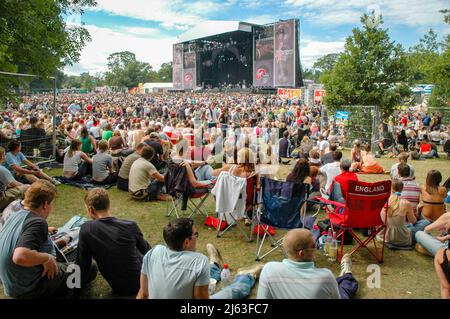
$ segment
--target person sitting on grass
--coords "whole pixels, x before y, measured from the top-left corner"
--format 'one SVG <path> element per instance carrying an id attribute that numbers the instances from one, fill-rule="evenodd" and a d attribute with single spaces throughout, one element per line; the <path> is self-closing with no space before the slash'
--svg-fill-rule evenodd
<path id="1" fill-rule="evenodd" d="M 425 135 L 423 140 L 420 144 L 420 153 L 421 158 L 425 158 L 427 159 L 437 157 L 435 158 L 439 158 L 439 156 L 435 148 L 436 148 L 436 145 L 432 146 L 428 139 L 428 135 Z"/>
<path id="2" fill-rule="evenodd" d="M 92 259 L 96 262 L 100 272 L 109 284 L 115 294 L 123 296 L 136 296 L 139 290 L 140 271 L 142 266 L 142 262 L 143 256 L 152 248 L 144 238 L 139 226 L 133 221 L 124 220 L 114 217 L 110 212 L 110 201 L 107 190 L 100 188 L 94 188 L 87 193 L 84 199 L 86 209 L 89 216 L 92 220 L 85 223 L 81 226 L 79 236 L 77 264 L 81 266 L 82 284 L 84 286 L 90 281 L 90 277 L 84 274 L 88 274 L 92 266 Z"/>
<path id="3" fill-rule="evenodd" d="M 155 154 L 153 148 L 149 146 L 142 149 L 141 158 L 138 158 L 131 166 L 129 177 L 129 188 L 128 190 L 132 198 L 138 200 L 154 200 L 156 199 L 165 201 L 169 199 L 168 195 L 161 193 L 161 190 L 164 185 L 165 177 L 158 172 L 153 164 L 150 162 Z"/>
<path id="4" fill-rule="evenodd" d="M 113 171 L 113 160 L 112 156 L 108 152 L 109 148 L 108 146 L 108 142 L 104 140 L 100 140 L 98 144 L 98 153 L 92 157 L 92 179 L 94 184 L 104 185 L 116 183 L 117 179 L 117 173 Z"/>
<path id="5" fill-rule="evenodd" d="M 374 154 L 371 153 L 371 148 L 370 144 L 365 144 L 364 146 L 364 150 L 362 153 L 362 166 L 359 172 L 361 173 L 370 174 L 383 174 L 384 172 L 384 168 L 379 164 L 375 158 Z"/>
<path id="6" fill-rule="evenodd" d="M 79 139 L 73 139 L 69 148 L 64 157 L 63 166 L 63 177 L 73 180 L 80 180 L 82 177 L 87 175 L 90 170 L 90 165 L 92 165 L 92 159 L 88 156 L 82 151 L 81 152 L 82 143 Z"/>
<path id="7" fill-rule="evenodd" d="M 125 158 L 120 168 L 118 175 L 117 184 L 117 188 L 124 191 L 128 191 L 129 185 L 129 178 L 130 170 L 132 165 L 137 159 L 141 157 L 142 152 L 143 148 L 147 148 L 151 147 L 149 146 L 145 143 L 142 142 L 137 145 L 135 152 L 131 154 L 126 157 Z"/>
<path id="8" fill-rule="evenodd" d="M 203 254 L 196 252 L 198 233 L 193 220 L 189 218 L 178 218 L 170 222 L 164 227 L 163 236 L 167 246 L 158 245 L 151 249 L 144 257 L 143 265 L 141 273 L 140 290 L 136 299 L 209 299 L 242 299 L 248 297 L 263 266 L 262 264 L 257 264 L 251 267 L 239 269 L 232 284 L 225 287 L 220 291 L 210 296 L 208 289 L 210 278 L 220 281 L 220 276 L 223 260 L 215 245 L 207 244 L 206 248 L 209 254 L 209 259 Z"/>
<path id="9" fill-rule="evenodd" d="M 440 282 L 441 298 L 444 299 L 450 299 L 450 266 L 449 262 L 450 256 L 450 252 L 448 248 L 442 248 L 435 254 L 434 262 L 436 273 Z M 450 223 L 450 219 L 446 223 Z"/>
<path id="10" fill-rule="evenodd" d="M 386 244 L 389 244 L 395 247 L 410 247 L 416 242 L 414 237 L 415 233 L 413 226 L 407 227 L 406 223 L 415 224 L 417 220 L 414 214 L 412 206 L 409 201 L 399 198 L 403 189 L 403 183 L 399 180 L 393 180 L 391 188 L 391 192 L 392 192 L 388 201 L 387 216 L 387 222 L 385 219 L 386 214 L 385 207 L 380 213 L 381 219 L 387 224 L 387 228 L 381 233 L 377 234 L 377 239 L 382 242 L 383 238 L 383 232 L 386 232 L 385 239 Z"/>
<path id="11" fill-rule="evenodd" d="M 16 181 L 10 171 L 1 165 L 5 160 L 5 149 L 2 147 L 0 147 L 0 217 L 2 215 L 1 211 L 6 207 L 12 202 L 17 199 L 22 199 L 26 190 L 27 190 L 29 186 Z"/>
<path id="12" fill-rule="evenodd" d="M 401 163 L 408 165 L 410 168 L 410 175 L 406 177 L 413 178 L 414 178 L 414 169 L 411 164 L 407 164 L 407 162 L 409 155 L 407 152 L 401 152 L 398 156 L 398 163 L 394 164 L 391 168 L 391 172 L 390 173 L 391 179 L 398 179 L 402 176 L 399 176 L 398 172 L 398 168 Z"/>
<path id="13" fill-rule="evenodd" d="M 67 278 L 70 273 L 66 272 L 68 264 L 56 262 L 54 247 L 49 237 L 47 219 L 52 212 L 56 189 L 54 185 L 45 180 L 39 180 L 32 184 L 25 194 L 23 209 L 7 218 L 4 224 L 0 229 L 0 279 L 7 296 L 15 298 L 42 298 L 63 297 L 68 294 Z"/>
<path id="14" fill-rule="evenodd" d="M 31 184 L 41 179 L 49 181 L 56 185 L 61 184 L 58 181 L 42 172 L 37 166 L 27 159 L 21 151 L 21 143 L 16 140 L 11 140 L 7 146 L 6 161 L 3 165 L 13 173 L 14 177 L 19 181 L 25 184 Z M 22 167 L 22 163 L 26 165 L 26 167 Z"/>
<path id="15" fill-rule="evenodd" d="M 450 229 L 450 212 L 446 212 L 446 213 L 442 215 L 434 222 L 425 227 L 423 231 L 418 231 L 415 236 L 417 243 L 415 248 L 419 252 L 426 255 L 432 256 L 436 256 L 439 250 L 447 248 L 448 250 L 450 237 L 449 231 Z M 440 235 L 435 237 L 430 233 L 434 231 L 441 231 Z"/>
<path id="16" fill-rule="evenodd" d="M 352 274 L 352 264 L 350 255 L 344 255 L 341 262 L 341 272 L 339 277 L 335 278 L 333 274 L 329 269 L 323 268 L 316 268 L 314 262 L 314 257 L 316 250 L 315 242 L 311 232 L 306 229 L 293 229 L 288 232 L 283 241 L 283 247 L 287 254 L 287 258 L 280 262 L 270 262 L 265 265 L 261 273 L 259 283 L 257 295 L 257 299 L 352 299 L 356 294 L 358 287 L 358 283 Z"/>

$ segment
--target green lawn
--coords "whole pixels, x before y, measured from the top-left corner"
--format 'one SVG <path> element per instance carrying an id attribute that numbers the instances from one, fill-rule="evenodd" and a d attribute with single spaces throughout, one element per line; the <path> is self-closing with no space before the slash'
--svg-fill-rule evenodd
<path id="1" fill-rule="evenodd" d="M 434 269 L 432 258 L 420 254 L 415 251 L 394 251 L 386 250 L 384 263 L 380 264 L 381 270 L 381 289 L 369 289 L 366 283 L 366 279 L 371 273 L 367 272 L 368 265 L 375 263 L 373 258 L 361 249 L 353 255 L 353 263 L 354 275 L 359 281 L 359 287 L 358 298 L 440 298 L 439 285 Z M 152 246 L 163 243 L 162 229 L 169 219 L 165 216 L 166 204 L 162 202 L 142 203 L 131 200 L 127 193 L 114 188 L 109 191 L 111 199 L 112 213 L 117 217 L 137 221 L 146 238 Z M 244 239 L 238 229 L 234 229 L 226 234 L 223 238 L 216 238 L 214 230 L 210 229 L 203 225 L 203 218 L 195 215 L 194 219 L 200 234 L 198 241 L 198 251 L 206 253 L 205 245 L 209 242 L 214 244 L 218 247 L 233 273 L 237 268 L 255 263 L 255 242 L 248 243 Z M 83 203 L 85 191 L 70 186 L 60 185 L 53 213 L 49 218 L 49 225 L 58 227 L 63 225 L 72 216 L 77 214 L 86 216 Z M 417 181 L 422 184 L 429 169 L 439 169 L 443 175 L 444 181 L 450 174 L 450 161 L 443 159 L 410 162 L 415 168 Z M 84 295 L 85 298 L 113 298 L 110 288 L 103 277 L 99 276 Z M 340 274 L 338 262 L 329 262 L 319 250 L 316 255 L 316 266 L 330 268 L 336 275 Z M 283 260 L 283 253 L 276 252 L 262 260 L 266 262 Z M 387 171 L 397 159 L 383 159 L 379 161 Z M 386 175 L 366 176 L 361 179 L 372 181 L 390 178 Z M 290 166 L 283 166 L 276 175 L 280 178 L 284 177 Z M 213 213 L 213 199 L 208 202 L 208 213 Z M 50 170 L 50 175 L 57 175 L 61 174 L 61 169 Z M 255 298 L 257 288 L 253 289 L 251 298 Z M 0 289 L 0 298 L 4 298 L 3 289 Z M 277 232 L 278 237 L 283 233 Z M 348 156 L 348 151 L 343 153 Z"/>

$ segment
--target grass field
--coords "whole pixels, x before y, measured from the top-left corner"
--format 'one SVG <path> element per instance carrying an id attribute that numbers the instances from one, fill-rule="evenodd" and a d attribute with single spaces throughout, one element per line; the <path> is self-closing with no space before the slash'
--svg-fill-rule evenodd
<path id="1" fill-rule="evenodd" d="M 376 263 L 374 259 L 362 249 L 353 255 L 353 273 L 360 283 L 357 298 L 440 298 L 439 284 L 434 269 L 432 258 L 422 255 L 415 251 L 392 251 L 387 249 L 385 253 L 385 262 L 380 264 L 381 272 L 381 288 L 368 289 L 366 281 L 371 272 L 367 272 L 368 265 Z M 163 244 L 162 229 L 169 219 L 165 217 L 166 203 L 160 202 L 139 203 L 131 199 L 127 193 L 114 188 L 109 191 L 112 204 L 111 213 L 117 217 L 136 221 L 151 245 Z M 206 253 L 205 245 L 209 242 L 215 244 L 221 252 L 224 259 L 228 263 L 233 275 L 237 268 L 255 263 L 255 253 L 256 245 L 255 241 L 249 243 L 245 241 L 238 229 L 233 229 L 222 238 L 216 238 L 215 231 L 203 225 L 203 218 L 198 215 L 193 217 L 199 232 L 198 247 L 199 252 Z M 86 216 L 83 201 L 85 191 L 71 186 L 59 185 L 55 208 L 48 221 L 50 226 L 60 227 L 74 215 Z M 427 171 L 433 169 L 441 170 L 444 180 L 450 175 L 450 161 L 443 158 L 423 161 L 414 161 L 410 163 L 415 167 L 417 181 L 423 185 Z M 98 276 L 91 286 L 84 294 L 83 298 L 114 298 L 109 285 L 102 277 Z M 339 275 L 339 266 L 337 262 L 329 262 L 322 252 L 316 251 L 316 266 L 329 268 L 335 275 Z M 263 262 L 278 261 L 284 258 L 282 252 L 276 252 L 264 259 Z M 389 175 L 380 175 L 364 176 L 360 175 L 362 180 L 371 181 L 386 179 Z M 387 171 L 393 165 L 396 159 L 381 158 L 380 162 Z M 283 165 L 277 174 L 278 178 L 284 178 L 291 167 Z M 208 213 L 213 213 L 214 201 L 210 198 L 207 204 Z M 49 174 L 56 176 L 61 174 L 61 169 L 52 169 Z M 256 297 L 257 285 L 252 292 L 251 299 Z M 4 298 L 3 289 L 0 289 L 0 298 Z M 276 236 L 281 236 L 283 232 L 278 232 Z M 343 154 L 348 157 L 348 151 Z"/>

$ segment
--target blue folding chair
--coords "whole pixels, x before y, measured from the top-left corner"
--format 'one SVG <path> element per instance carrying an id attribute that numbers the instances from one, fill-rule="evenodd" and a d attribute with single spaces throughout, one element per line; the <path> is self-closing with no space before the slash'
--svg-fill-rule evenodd
<path id="1" fill-rule="evenodd" d="M 286 254 L 282 248 L 282 243 L 284 236 L 277 240 L 270 234 L 267 226 L 269 226 L 283 230 L 286 230 L 305 227 L 312 228 L 314 220 L 306 217 L 306 206 L 305 204 L 309 194 L 309 184 L 298 184 L 290 182 L 279 181 L 263 177 L 261 181 L 262 195 L 262 201 L 258 208 L 256 215 L 257 235 L 256 260 L 259 261 L 274 251 L 280 248 L 286 256 Z M 265 253 L 261 252 L 266 239 L 270 240 L 272 248 Z M 261 239 L 260 230 L 265 231 Z"/>

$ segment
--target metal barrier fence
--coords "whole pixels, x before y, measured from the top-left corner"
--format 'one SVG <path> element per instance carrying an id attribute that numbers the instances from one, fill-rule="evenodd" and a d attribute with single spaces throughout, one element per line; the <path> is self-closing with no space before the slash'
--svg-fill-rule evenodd
<path id="1" fill-rule="evenodd" d="M 56 155 L 56 81 L 55 77 L 49 77 L 46 79 L 51 79 L 53 83 L 52 92 L 53 90 L 53 102 L 50 108 L 53 120 L 53 129 L 49 134 L 45 132 L 45 130 L 34 127 L 29 128 L 20 132 L 20 135 L 13 135 L 12 139 L 17 140 L 21 142 L 21 152 L 29 159 L 37 164 L 55 161 Z M 0 71 L 0 76 L 2 77 L 19 79 L 26 78 L 30 79 L 37 78 L 42 78 L 37 75 L 6 72 Z M 5 147 L 11 139 L 9 139 L 1 133 L 0 140 L 0 146 Z M 15 81 L 11 81 L 11 86 L 16 85 Z"/>
<path id="2" fill-rule="evenodd" d="M 353 105 L 349 106 L 343 106 L 339 107 L 339 110 L 332 112 L 328 112 L 330 120 L 334 123 L 335 127 L 339 132 L 339 128 L 344 138 L 343 146 L 346 147 L 351 148 L 354 140 L 359 139 L 362 143 L 366 143 L 370 142 L 372 149 L 376 151 L 379 138 L 378 126 L 380 122 L 380 114 L 378 106 L 358 106 Z M 348 115 L 348 119 L 339 118 L 339 113 Z"/>

